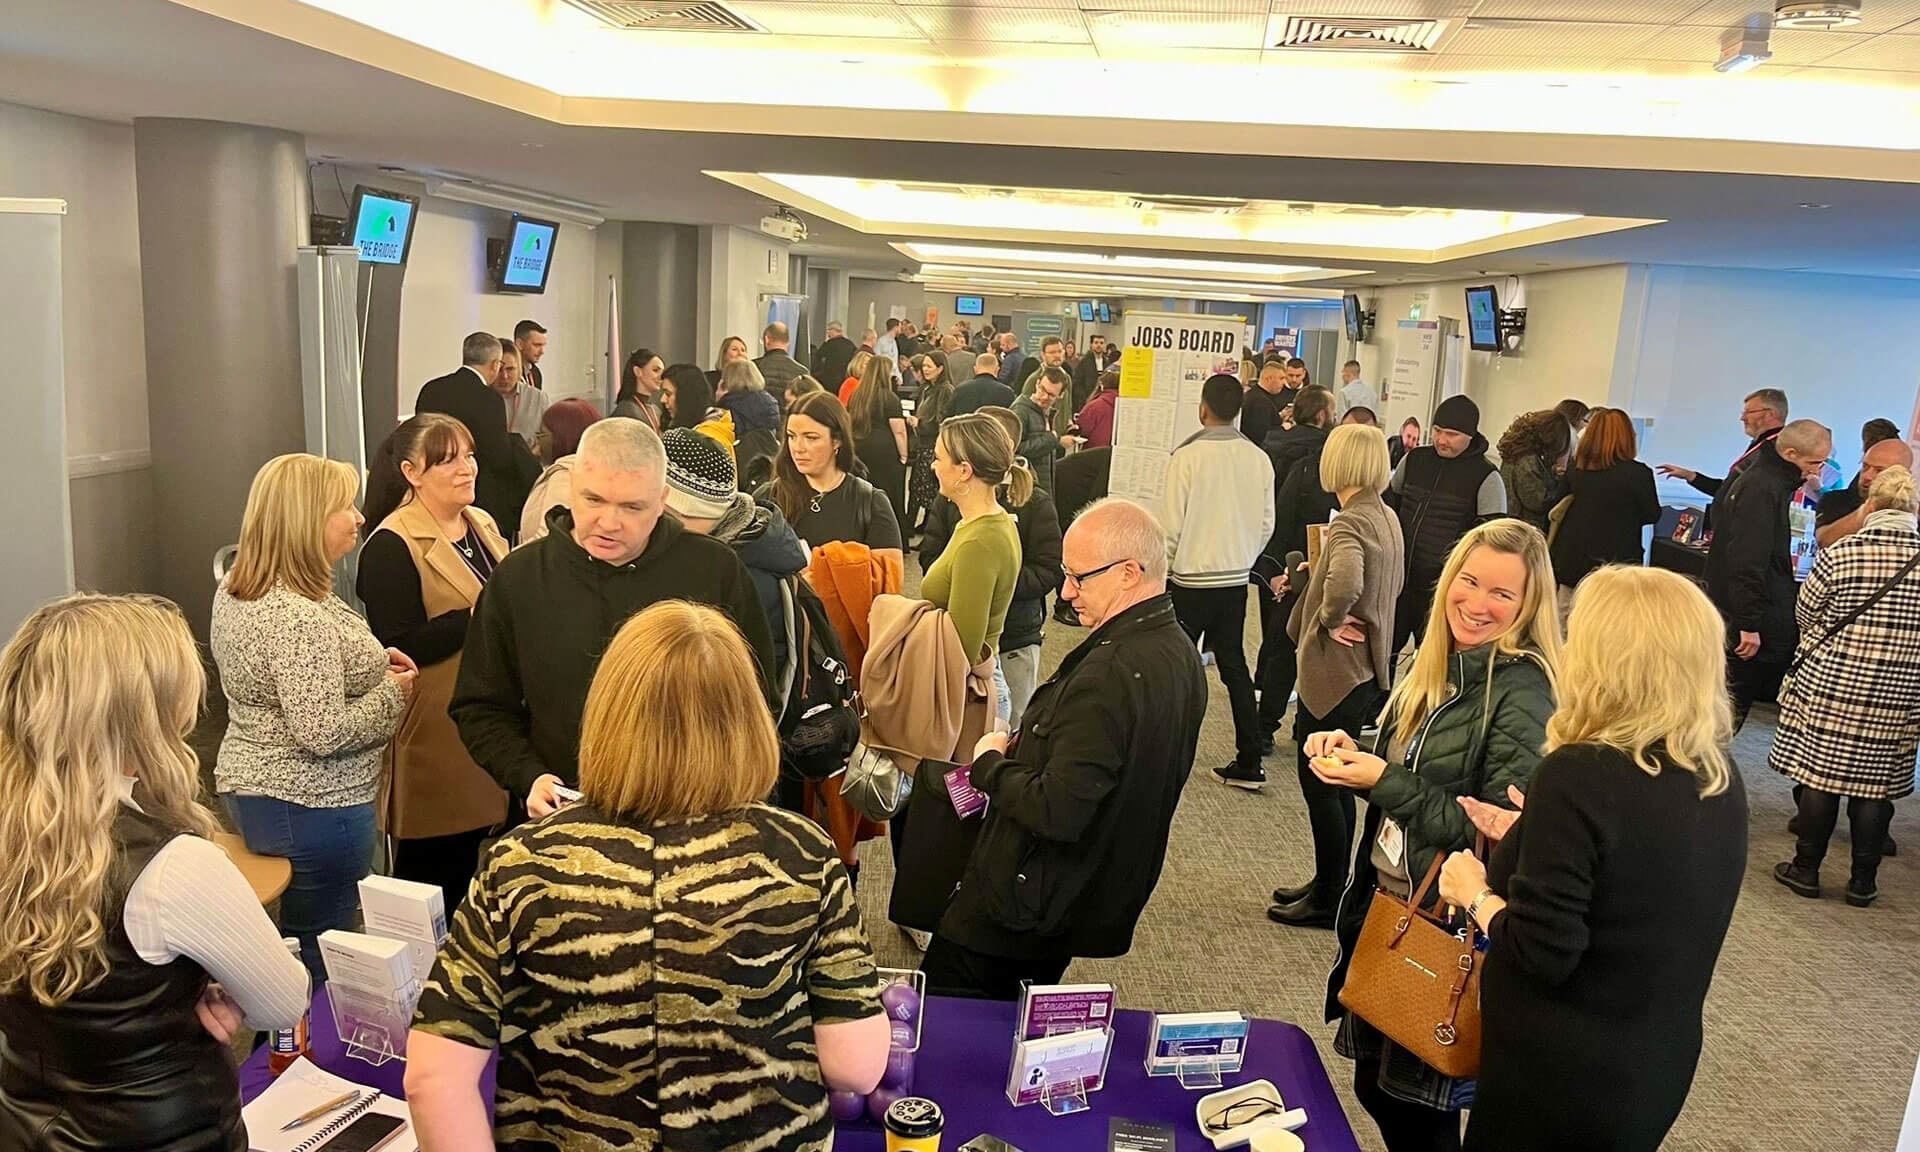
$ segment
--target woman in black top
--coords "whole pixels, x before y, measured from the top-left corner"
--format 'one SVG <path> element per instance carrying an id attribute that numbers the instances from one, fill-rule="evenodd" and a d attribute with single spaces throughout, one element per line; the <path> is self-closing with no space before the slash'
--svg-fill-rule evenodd
<path id="1" fill-rule="evenodd" d="M 1550 551 L 1556 577 L 1562 588 L 1562 600 L 1594 567 L 1613 563 L 1637 565 L 1644 563 L 1643 527 L 1658 521 L 1660 510 L 1652 469 L 1636 460 L 1635 433 L 1626 411 L 1602 407 L 1593 411 L 1566 477 L 1568 494 L 1574 497 L 1554 537 Z"/>
<path id="2" fill-rule="evenodd" d="M 912 362 L 921 382 L 916 405 L 909 497 L 903 530 L 911 534 L 919 512 L 930 509 L 940 497 L 938 483 L 932 469 L 939 429 L 951 402 L 953 387 L 945 361 L 937 355 L 922 355 Z"/>
<path id="3" fill-rule="evenodd" d="M 1463 799 L 1479 830 L 1503 837 L 1488 867 L 1464 851 L 1448 858 L 1440 882 L 1443 899 L 1464 909 L 1490 940 L 1484 972 L 1482 1061 L 1465 1147 L 1500 1152 L 1651 1151 L 1659 1147 L 1687 1098 L 1702 1043 L 1702 1008 L 1745 872 L 1749 812 L 1741 777 L 1727 753 L 1733 722 L 1725 682 L 1724 625 L 1707 598 L 1684 577 L 1661 569 L 1604 567 L 1578 589 L 1544 756 L 1528 785 L 1523 816 Z"/>
<path id="4" fill-rule="evenodd" d="M 380 447 L 369 471 L 367 520 L 376 526 L 360 552 L 356 590 L 376 639 L 409 655 L 420 670 L 414 694 L 393 738 L 379 801 L 380 827 L 395 840 L 393 875 L 440 886 L 449 910 L 466 896 L 482 842 L 506 817 L 506 793 L 469 755 L 447 711 L 473 606 L 508 546 L 489 516 L 473 505 L 474 446 L 463 425 L 449 417 L 427 414 L 405 421 Z"/>
<path id="5" fill-rule="evenodd" d="M 858 475 L 853 436 L 846 411 L 835 396 L 823 391 L 800 396 L 791 404 L 785 422 L 785 433 L 772 484 L 757 495 L 772 499 L 809 550 L 833 542 L 861 543 L 877 554 L 889 554 L 897 564 L 903 562 L 902 537 L 890 503 L 882 492 Z"/>
<path id="6" fill-rule="evenodd" d="M 847 405 L 855 453 L 865 468 L 868 481 L 883 491 L 890 503 L 896 525 L 905 526 L 909 524 L 905 509 L 905 489 L 911 430 L 900 401 L 893 388 L 893 379 L 885 358 L 875 357 L 866 365 L 859 382 Z"/>

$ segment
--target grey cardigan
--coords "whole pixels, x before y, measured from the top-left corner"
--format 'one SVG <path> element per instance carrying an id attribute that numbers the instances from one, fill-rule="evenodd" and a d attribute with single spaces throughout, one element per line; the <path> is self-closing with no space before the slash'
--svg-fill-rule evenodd
<path id="1" fill-rule="evenodd" d="M 1313 716 L 1326 717 L 1354 688 L 1371 680 L 1386 686 L 1390 678 L 1395 606 L 1405 578 L 1404 543 L 1398 518 L 1375 493 L 1362 491 L 1332 520 L 1317 564 L 1312 568 L 1307 588 L 1296 604 L 1288 624 L 1288 633 L 1298 646 L 1298 691 L 1300 705 Z M 1367 643 L 1347 648 L 1330 637 L 1350 614 L 1364 623 Z"/>
<path id="2" fill-rule="evenodd" d="M 364 620 L 335 595 L 317 603 L 279 584 L 255 601 L 242 601 L 230 595 L 223 583 L 214 596 L 211 624 L 211 648 L 229 704 L 229 725 L 215 764 L 217 792 L 262 795 L 310 808 L 336 808 L 373 802 L 378 787 L 384 750 L 399 723 L 407 698 L 387 675 L 388 655 Z"/>

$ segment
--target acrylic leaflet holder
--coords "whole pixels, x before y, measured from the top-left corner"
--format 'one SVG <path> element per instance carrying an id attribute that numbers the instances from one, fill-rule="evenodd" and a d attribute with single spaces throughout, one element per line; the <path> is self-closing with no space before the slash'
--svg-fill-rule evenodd
<path id="1" fill-rule="evenodd" d="M 1038 1103 L 1051 1115 L 1062 1116 L 1089 1110 L 1089 1094 L 1103 1088 L 1115 1036 L 1110 1023 L 1114 994 L 1110 985 L 1089 993 L 1088 986 L 1034 986 L 1022 981 L 1019 1017 L 1012 1047 L 1006 1095 L 1015 1108 Z M 1091 1009 L 1075 1020 L 1073 1013 L 1049 1016 L 1038 1011 L 1039 996 L 1078 998 Z"/>
<path id="2" fill-rule="evenodd" d="M 1149 1077 L 1173 1077 L 1187 1090 L 1217 1090 L 1223 1085 L 1223 1078 L 1243 1070 L 1251 1023 L 1237 1011 L 1212 1013 L 1154 1013 L 1143 1063 Z"/>
<path id="3" fill-rule="evenodd" d="M 376 1066 L 405 1058 L 407 1038 L 421 991 L 419 983 L 411 983 L 401 988 L 397 997 L 328 982 L 328 995 L 335 1026 L 347 1055 Z"/>

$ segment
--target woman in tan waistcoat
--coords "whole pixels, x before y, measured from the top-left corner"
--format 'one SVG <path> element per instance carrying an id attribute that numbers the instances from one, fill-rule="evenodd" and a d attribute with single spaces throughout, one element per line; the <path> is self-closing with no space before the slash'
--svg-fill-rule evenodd
<path id="1" fill-rule="evenodd" d="M 473 604 L 508 546 L 491 517 L 473 504 L 477 464 L 471 435 L 461 422 L 441 414 L 423 414 L 406 421 L 382 444 L 370 469 L 366 518 L 376 526 L 361 549 L 356 589 L 375 637 L 409 655 L 420 669 L 416 691 L 393 739 L 378 802 L 381 829 L 394 841 L 393 875 L 442 887 L 449 916 L 465 895 L 477 865 L 480 843 L 505 820 L 505 793 L 470 757 L 447 711 Z"/>

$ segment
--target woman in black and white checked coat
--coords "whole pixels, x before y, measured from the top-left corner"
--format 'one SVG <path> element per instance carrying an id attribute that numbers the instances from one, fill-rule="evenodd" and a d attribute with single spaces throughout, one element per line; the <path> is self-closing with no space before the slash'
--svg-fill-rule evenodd
<path id="1" fill-rule="evenodd" d="M 1797 599 L 1797 616 L 1801 634 L 1797 668 L 1779 693 L 1780 721 L 1770 759 L 1771 767 L 1801 784 L 1795 858 L 1776 867 L 1775 879 L 1805 897 L 1819 896 L 1819 872 L 1843 797 L 1848 798 L 1853 868 L 1845 896 L 1850 905 L 1865 907 L 1877 896 L 1876 875 L 1895 800 L 1914 791 L 1916 755 L 1920 750 L 1920 567 L 1907 572 L 1883 598 L 1829 639 L 1823 639 L 1842 619 L 1896 576 L 1920 548 L 1920 532 L 1916 532 L 1916 483 L 1908 469 L 1895 467 L 1884 470 L 1869 490 L 1865 528 L 1823 551 Z"/>

